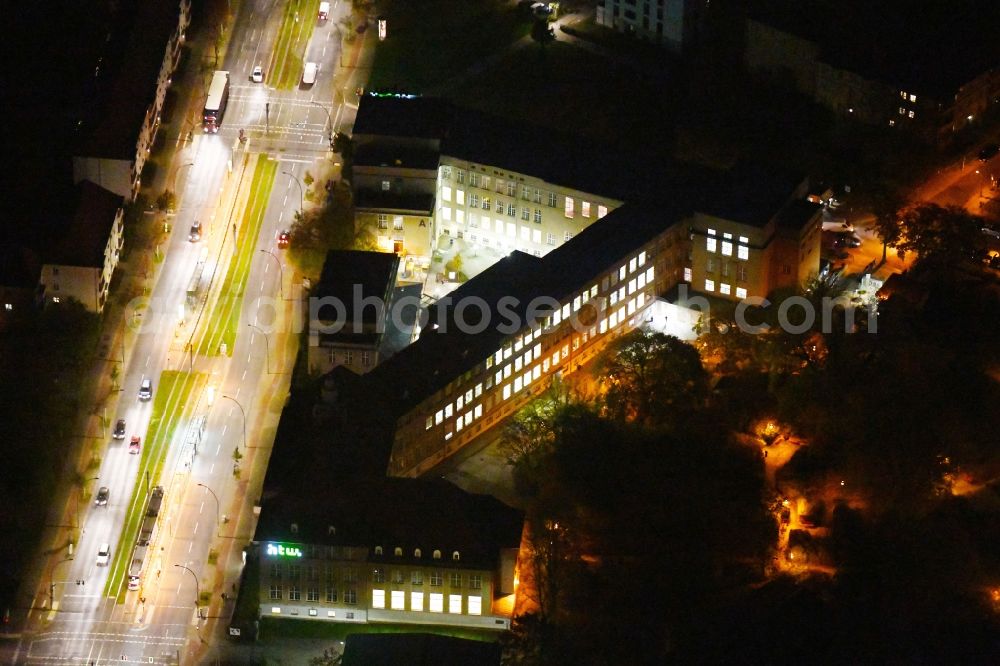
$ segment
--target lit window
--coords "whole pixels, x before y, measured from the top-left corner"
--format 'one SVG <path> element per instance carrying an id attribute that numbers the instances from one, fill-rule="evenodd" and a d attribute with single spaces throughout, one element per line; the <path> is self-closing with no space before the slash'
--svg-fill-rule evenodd
<path id="1" fill-rule="evenodd" d="M 405 610 L 405 592 L 401 590 L 395 590 L 391 592 L 391 609 L 396 610 Z M 384 598 L 383 603 L 384 605 Z"/>
<path id="2" fill-rule="evenodd" d="M 653 282 L 654 276 L 654 267 L 650 266 L 646 271 L 645 275 L 647 284 Z"/>
<path id="3" fill-rule="evenodd" d="M 438 424 L 442 423 L 443 419 L 443 412 L 442 410 L 438 410 L 435 415 L 435 424 Z"/>
<path id="4" fill-rule="evenodd" d="M 635 271 L 635 270 L 637 266 L 637 257 L 631 259 L 628 266 L 628 270 L 630 273 Z"/>
<path id="5" fill-rule="evenodd" d="M 451 208 L 449 207 L 442 207 L 441 211 L 442 215 L 442 219 L 445 221 L 452 221 Z"/>
<path id="6" fill-rule="evenodd" d="M 638 257 L 638 264 L 640 267 L 644 265 L 646 261 L 646 255 L 647 257 L 646 251 L 641 251 Z"/>
<path id="7" fill-rule="evenodd" d="M 607 214 L 608 210 L 606 206 L 602 205 L 598 205 L 597 210 L 597 215 L 598 219 L 602 218 L 603 217 Z"/>
<path id="8" fill-rule="evenodd" d="M 510 398 L 511 394 L 511 387 L 509 384 L 503 387 L 502 395 L 504 400 L 506 400 Z"/>
<path id="9" fill-rule="evenodd" d="M 731 241 L 723 241 L 721 245 L 721 253 L 725 256 L 732 256 L 732 245 Z"/>
<path id="10" fill-rule="evenodd" d="M 715 284 L 713 280 L 707 279 L 705 281 L 705 290 L 708 291 L 714 291 L 715 289 Z"/>
<path id="11" fill-rule="evenodd" d="M 742 236 L 739 237 L 739 242 L 744 244 L 748 244 L 750 242 L 749 241 L 748 237 Z"/>
<path id="12" fill-rule="evenodd" d="M 449 595 L 449 613 L 454 614 L 461 614 L 462 610 L 462 595 Z"/>
<path id="13" fill-rule="evenodd" d="M 12 311 L 13 309 L 13 305 L 10 303 L 5 303 L 4 306 L 6 311 Z"/>
<path id="14" fill-rule="evenodd" d="M 424 592 L 411 592 L 411 611 L 423 611 L 423 602 Z"/>
<path id="15" fill-rule="evenodd" d="M 373 599 L 372 604 L 373 608 L 380 609 L 385 609 L 385 590 L 373 589 Z"/>
<path id="16" fill-rule="evenodd" d="M 908 113 L 908 117 L 912 119 L 913 118 L 915 117 L 915 112 L 911 110 Z"/>
<path id="17" fill-rule="evenodd" d="M 736 290 L 736 296 L 739 298 L 746 298 L 747 294 L 747 290 L 746 289 L 741 287 L 737 287 Z"/>
<path id="18" fill-rule="evenodd" d="M 439 613 L 443 612 L 443 594 L 439 593 L 431 593 L 429 596 L 429 611 Z"/>
<path id="19" fill-rule="evenodd" d="M 441 175 L 442 179 L 447 180 L 451 179 L 451 166 L 441 166 Z"/>
<path id="20" fill-rule="evenodd" d="M 898 111 L 899 115 L 905 115 L 906 111 L 904 107 L 899 107 Z"/>
<path id="21" fill-rule="evenodd" d="M 459 224 L 463 224 L 465 221 L 465 211 L 462 209 L 456 209 L 456 220 Z M 402 230 L 402 225 L 396 229 L 398 230 Z"/>
<path id="22" fill-rule="evenodd" d="M 891 119 L 889 121 L 889 126 L 891 127 L 895 125 L 895 120 Z"/>
<path id="23" fill-rule="evenodd" d="M 520 229 L 520 237 L 522 241 L 529 241 L 531 236 L 531 229 L 527 227 L 521 226 Z"/>
<path id="24" fill-rule="evenodd" d="M 511 238 L 515 238 L 517 234 L 517 225 L 513 223 L 507 223 L 507 236 Z M 499 224 L 499 219 L 498 222 Z"/>
<path id="25" fill-rule="evenodd" d="M 451 188 L 447 186 L 442 186 L 442 197 L 444 201 L 450 202 L 452 199 L 452 192 Z"/>
<path id="26" fill-rule="evenodd" d="M 522 388 L 522 378 L 519 376 L 514 379 L 514 385 L 513 383 L 514 390 L 515 392 L 519 392 Z"/>
<path id="27" fill-rule="evenodd" d="M 685 267 L 683 271 L 683 276 L 684 281 L 688 282 L 692 282 L 692 269 L 689 267 Z"/>
<path id="28" fill-rule="evenodd" d="M 731 286 L 726 283 L 721 283 L 719 288 L 720 293 L 726 295 L 730 295 L 731 291 Z"/>
<path id="29" fill-rule="evenodd" d="M 910 94 L 909 97 L 909 101 L 915 103 L 917 100 L 917 98 L 915 94 Z"/>
<path id="30" fill-rule="evenodd" d="M 389 191 L 390 189 L 390 181 L 388 180 L 385 180 L 381 181 L 381 190 L 384 191 Z"/>
<path id="31" fill-rule="evenodd" d="M 429 429 L 434 425 L 433 421 L 433 417 L 427 417 L 425 427 L 425 429 Z"/>
<path id="32" fill-rule="evenodd" d="M 449 418 L 452 416 L 453 412 L 453 407 L 452 403 L 450 403 L 444 407 L 444 416 L 445 418 Z"/>
<path id="33" fill-rule="evenodd" d="M 706 248 L 708 252 L 716 252 L 717 246 L 717 240 L 713 237 L 708 237 L 706 240 Z"/>
<path id="34" fill-rule="evenodd" d="M 900 91 L 900 95 L 903 100 L 907 99 L 907 92 L 903 91 Z"/>
<path id="35" fill-rule="evenodd" d="M 281 611 L 280 607 L 271 607 L 271 610 L 272 614 L 279 614 L 282 612 Z"/>
<path id="36" fill-rule="evenodd" d="M 581 203 L 581 215 L 586 218 L 590 218 L 590 203 L 585 201 Z"/>
<path id="37" fill-rule="evenodd" d="M 475 387 L 474 392 L 474 396 L 477 397 L 481 396 L 483 389 L 483 385 L 482 383 L 478 383 Z"/>
<path id="38" fill-rule="evenodd" d="M 565 217 L 570 218 L 574 218 L 574 199 L 570 197 L 565 197 L 564 213 Z"/>
<path id="39" fill-rule="evenodd" d="M 537 244 L 541 244 L 542 240 L 541 236 L 541 232 L 536 229 L 532 231 L 532 242 Z"/>
<path id="40" fill-rule="evenodd" d="M 465 205 L 465 195 L 464 190 L 456 189 L 455 195 L 456 197 L 456 202 L 460 205 Z"/>
<path id="41" fill-rule="evenodd" d="M 482 415 L 483 409 L 481 404 L 475 406 L 473 413 L 474 418 L 479 419 Z"/>
<path id="42" fill-rule="evenodd" d="M 542 221 L 542 213 L 541 209 L 534 209 L 533 217 L 533 221 L 536 223 L 541 223 Z"/>
<path id="43" fill-rule="evenodd" d="M 739 245 L 737 253 L 738 259 L 743 260 L 747 260 L 749 255 L 749 248 L 743 245 Z"/>
<path id="44" fill-rule="evenodd" d="M 467 609 L 469 615 L 481 615 L 481 597 L 475 596 L 477 597 L 469 596 L 467 599 Z"/>

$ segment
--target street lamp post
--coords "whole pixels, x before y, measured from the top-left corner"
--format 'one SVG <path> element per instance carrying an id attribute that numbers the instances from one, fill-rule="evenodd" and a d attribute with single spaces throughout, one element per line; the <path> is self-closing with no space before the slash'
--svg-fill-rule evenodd
<path id="1" fill-rule="evenodd" d="M 330 112 L 326 107 L 319 103 L 311 100 L 309 104 L 319 107 L 326 113 L 327 119 L 326 133 L 331 149 L 333 146 L 333 127 L 332 118 Z"/>
<path id="2" fill-rule="evenodd" d="M 212 495 L 215 500 L 217 509 L 217 528 L 221 523 L 221 506 L 218 497 L 214 491 L 206 485 L 198 482 L 197 486 L 201 487 L 208 491 Z"/>
<path id="3" fill-rule="evenodd" d="M 258 250 L 262 253 L 267 254 L 274 258 L 278 266 L 279 272 L 279 296 L 284 300 L 283 281 L 283 270 L 281 261 L 273 252 L 263 249 Z"/>
<path id="4" fill-rule="evenodd" d="M 171 185 L 170 189 L 176 193 L 176 183 L 177 177 L 181 169 L 195 165 L 194 162 L 188 162 L 178 166 L 174 169 L 173 176 L 171 179 Z"/>
<path id="5" fill-rule="evenodd" d="M 300 192 L 300 211 L 304 209 L 304 189 L 301 182 L 298 177 L 291 173 L 292 172 L 284 171 L 282 173 L 289 176 L 295 181 L 299 188 Z"/>
<path id="6" fill-rule="evenodd" d="M 181 568 L 185 570 L 191 574 L 195 581 L 196 587 L 196 597 L 195 606 L 197 609 L 200 599 L 200 584 L 197 576 L 193 570 L 184 565 L 178 564 L 174 564 L 174 567 Z"/>
<path id="7" fill-rule="evenodd" d="M 242 441 L 244 450 L 247 448 L 246 441 L 246 414 L 244 409 L 240 402 L 234 398 L 227 395 L 221 396 L 225 399 L 231 400 L 233 402 L 238 406 L 240 410 L 242 415 L 243 433 L 243 439 Z"/>
<path id="8" fill-rule="evenodd" d="M 254 329 L 262 334 L 265 340 L 265 350 L 266 366 L 268 374 L 273 374 L 270 369 L 269 348 L 269 342 L 268 335 L 261 329 L 257 326 L 253 324 L 248 323 L 248 326 Z"/>
<path id="9" fill-rule="evenodd" d="M 50 576 L 49 595 L 49 609 L 51 610 L 54 606 L 55 576 L 58 566 L 66 562 L 71 561 L 75 558 L 71 557 L 68 557 L 55 564 L 52 569 Z"/>

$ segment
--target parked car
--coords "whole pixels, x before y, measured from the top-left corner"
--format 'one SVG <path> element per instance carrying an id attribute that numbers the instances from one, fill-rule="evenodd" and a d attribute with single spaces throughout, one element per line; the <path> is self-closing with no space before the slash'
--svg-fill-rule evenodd
<path id="1" fill-rule="evenodd" d="M 102 543 L 99 548 L 96 560 L 96 564 L 99 566 L 106 566 L 109 564 L 110 556 L 110 544 L 106 543 Z"/>
<path id="2" fill-rule="evenodd" d="M 842 233 L 854 233 L 855 229 L 853 225 L 842 218 L 826 220 L 822 221 L 822 230 L 824 231 Z"/>
<path id="3" fill-rule="evenodd" d="M 834 241 L 835 247 L 846 248 L 856 248 L 861 246 L 862 242 L 858 236 L 852 233 L 838 233 Z"/>
<path id="4" fill-rule="evenodd" d="M 288 247 L 290 239 L 290 234 L 288 230 L 284 230 L 278 235 L 277 245 L 279 249 L 285 249 Z"/>
<path id="5" fill-rule="evenodd" d="M 251 80 L 256 83 L 260 83 L 263 82 L 264 75 L 262 66 L 258 65 L 253 68 L 251 75 Z"/>
<path id="6" fill-rule="evenodd" d="M 988 161 L 1000 153 L 1000 145 L 993 143 L 989 143 L 982 148 L 978 154 L 978 159 L 984 162 Z"/>
<path id="7" fill-rule="evenodd" d="M 124 439 L 126 432 L 126 423 L 125 419 L 121 418 L 117 420 L 117 421 L 113 431 L 113 439 Z"/>
<path id="8" fill-rule="evenodd" d="M 109 496 L 110 492 L 108 487 L 101 487 L 98 491 L 95 500 L 95 504 L 99 506 L 105 506 L 108 504 Z"/>
<path id="9" fill-rule="evenodd" d="M 132 437 L 129 446 L 129 454 L 137 454 L 140 452 L 141 444 L 141 438 L 137 435 Z"/>

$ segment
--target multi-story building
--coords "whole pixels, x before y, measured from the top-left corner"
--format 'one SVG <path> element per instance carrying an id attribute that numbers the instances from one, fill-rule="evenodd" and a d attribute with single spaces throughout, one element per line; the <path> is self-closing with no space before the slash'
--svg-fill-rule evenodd
<path id="1" fill-rule="evenodd" d="M 77 185 L 78 198 L 75 212 L 66 235 L 59 241 L 52 255 L 43 262 L 38 286 L 46 303 L 59 303 L 71 298 L 78 301 L 91 311 L 100 313 L 105 305 L 111 279 L 118 262 L 124 239 L 122 197 L 89 181 L 83 181 Z"/>
<path id="2" fill-rule="evenodd" d="M 109 36 L 107 52 L 99 65 L 95 79 L 98 102 L 93 105 L 90 116 L 81 121 L 81 140 L 73 158 L 74 181 L 90 180 L 131 201 L 139 190 L 141 174 L 159 127 L 166 93 L 181 56 L 181 49 L 190 20 L 190 0 L 141 0 L 134 3 L 122 3 L 117 11 L 117 20 Z"/>
<path id="3" fill-rule="evenodd" d="M 701 22 L 709 0 L 598 0 L 596 12 L 593 19 L 599 24 L 629 34 L 634 35 L 640 39 L 665 46 L 671 50 L 679 52 L 687 49 L 697 40 Z"/>
<path id="4" fill-rule="evenodd" d="M 516 585 L 516 566 L 522 535 L 523 515 L 489 496 L 468 494 L 446 482 L 383 478 L 339 483 L 335 490 L 306 498 L 290 492 L 264 500 L 253 543 L 258 573 L 259 616 L 305 619 L 331 622 L 442 625 L 503 630 L 509 628 Z"/>
<path id="5" fill-rule="evenodd" d="M 0 333 L 4 332 L 15 322 L 22 318 L 34 308 L 37 299 L 40 269 L 41 265 L 36 255 L 26 248 L 12 242 L 8 243 L 0 243 Z"/>
<path id="6" fill-rule="evenodd" d="M 752 3 L 746 23 L 746 64 L 751 70 L 790 75 L 798 89 L 839 114 L 865 123 L 912 129 L 931 134 L 958 130 L 976 122 L 1000 101 L 1000 59 L 996 57 L 994 26 L 1000 19 L 1000 6 L 989 0 L 959 0 L 913 11 L 904 3 L 849 0 L 836 3 Z"/>
<path id="7" fill-rule="evenodd" d="M 554 132 L 507 121 L 469 110 L 459 110 L 441 100 L 369 93 L 361 99 L 353 139 L 356 144 L 353 177 L 357 226 L 375 234 L 382 249 L 402 254 L 406 276 L 429 266 L 432 252 L 444 241 L 450 248 L 457 239 L 474 248 L 492 248 L 503 254 L 515 248 L 539 257 L 569 240 L 585 227 L 622 204 L 641 184 L 627 177 L 630 163 L 606 150 L 600 163 L 592 159 L 594 151 Z"/>
<path id="8" fill-rule="evenodd" d="M 358 374 L 367 372 L 376 366 L 391 297 L 396 281 L 399 258 L 393 253 L 353 251 L 328 251 L 319 281 L 311 292 L 309 326 L 308 366 L 311 373 L 324 374 L 335 367 L 342 366 Z"/>
<path id="9" fill-rule="evenodd" d="M 690 222 L 690 261 L 683 277 L 695 290 L 733 300 L 764 297 L 779 289 L 795 289 L 817 274 L 820 261 L 822 206 L 807 200 L 807 183 L 784 183 L 778 182 L 779 188 L 773 192 L 738 190 L 735 182 L 701 206 Z M 745 176 L 732 174 L 737 180 Z M 781 206 L 775 211 L 775 202 Z"/>

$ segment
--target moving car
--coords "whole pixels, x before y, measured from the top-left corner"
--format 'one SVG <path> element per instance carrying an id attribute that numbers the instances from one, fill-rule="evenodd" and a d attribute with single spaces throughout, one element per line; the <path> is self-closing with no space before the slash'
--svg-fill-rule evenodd
<path id="1" fill-rule="evenodd" d="M 251 75 L 251 80 L 256 83 L 260 83 L 263 82 L 263 71 L 262 66 L 258 65 L 253 68 Z"/>
<path id="2" fill-rule="evenodd" d="M 151 379 L 145 378 L 141 381 L 141 383 L 138 395 L 139 400 L 143 401 L 147 401 L 151 400 L 152 394 L 152 386 Z"/>
<path id="3" fill-rule="evenodd" d="M 196 242 L 200 241 L 202 233 L 201 229 L 201 225 L 200 221 L 195 221 L 192 225 L 189 232 L 189 236 L 188 240 L 191 242 Z"/>
<path id="4" fill-rule="evenodd" d="M 978 154 L 978 159 L 984 162 L 988 161 L 999 153 L 1000 153 L 1000 145 L 993 143 L 989 143 L 982 148 Z"/>
<path id="5" fill-rule="evenodd" d="M 132 436 L 129 446 L 129 454 L 137 454 L 140 452 L 141 444 L 141 440 L 139 436 L 135 435 L 136 436 Z"/>
<path id="6" fill-rule="evenodd" d="M 121 418 L 117 420 L 117 421 L 113 431 L 113 439 L 124 439 L 126 430 L 126 423 L 125 419 Z"/>
<path id="7" fill-rule="evenodd" d="M 105 506 L 108 504 L 109 496 L 110 492 L 108 487 L 101 487 L 96 495 L 95 504 L 99 506 Z"/>
<path id="8" fill-rule="evenodd" d="M 279 249 L 285 249 L 289 246 L 290 234 L 288 230 L 284 230 L 278 235 L 277 245 Z"/>
<path id="9" fill-rule="evenodd" d="M 318 20 L 325 21 L 329 18 L 330 4 L 327 0 L 319 3 Z"/>
<path id="10" fill-rule="evenodd" d="M 99 566 L 107 566 L 109 562 L 110 556 L 110 544 L 106 543 L 102 543 L 99 548 L 96 560 L 96 564 Z"/>
<path id="11" fill-rule="evenodd" d="M 316 80 L 319 68 L 318 64 L 314 62 L 306 62 L 304 68 L 302 78 L 302 84 L 305 86 L 310 86 L 314 84 Z"/>

